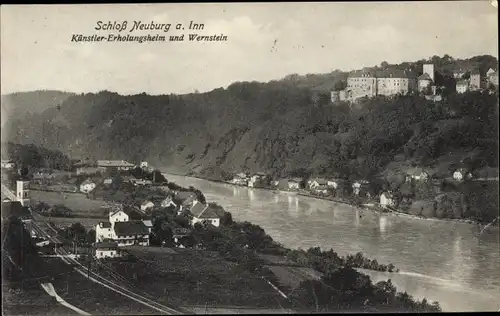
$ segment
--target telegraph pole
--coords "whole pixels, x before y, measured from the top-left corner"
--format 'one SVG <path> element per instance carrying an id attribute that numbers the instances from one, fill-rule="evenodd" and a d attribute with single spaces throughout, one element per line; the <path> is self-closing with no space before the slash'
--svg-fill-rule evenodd
<path id="1" fill-rule="evenodd" d="M 90 274 L 91 266 L 92 258 L 89 256 L 87 256 L 88 260 L 87 259 L 88 265 L 87 274 L 88 278 L 90 278 Z"/>
<path id="2" fill-rule="evenodd" d="M 21 288 L 23 291 L 24 285 L 24 229 L 22 225 L 21 228 L 21 254 L 20 258 L 21 276 Z"/>

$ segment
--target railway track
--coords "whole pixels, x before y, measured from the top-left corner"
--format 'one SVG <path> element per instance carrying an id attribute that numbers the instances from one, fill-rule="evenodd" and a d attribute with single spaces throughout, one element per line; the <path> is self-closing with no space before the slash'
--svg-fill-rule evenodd
<path id="1" fill-rule="evenodd" d="M 72 265 L 74 270 L 83 276 L 94 282 L 128 298 L 133 300 L 158 312 L 169 315 L 179 315 L 187 313 L 185 312 L 159 303 L 142 295 L 132 291 L 101 276 L 95 272 L 91 271 L 77 260 L 68 256 L 70 254 L 62 247 L 57 247 L 55 250 L 56 255 L 67 264 Z M 41 226 L 38 222 L 33 221 L 33 227 L 43 236 L 54 242 L 61 243 L 57 237 L 53 237 L 44 229 Z M 57 234 L 57 230 L 43 222 L 47 229 L 52 231 Z"/>

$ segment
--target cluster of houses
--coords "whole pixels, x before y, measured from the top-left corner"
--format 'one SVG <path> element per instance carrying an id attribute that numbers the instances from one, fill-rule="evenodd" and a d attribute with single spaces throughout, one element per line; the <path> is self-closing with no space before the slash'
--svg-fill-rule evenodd
<path id="1" fill-rule="evenodd" d="M 346 188 L 354 196 L 371 198 L 374 193 L 370 188 L 370 181 L 361 179 L 362 180 L 349 181 L 340 177 L 330 178 L 312 178 L 306 181 L 301 178 L 293 178 L 273 180 L 268 184 L 264 180 L 270 178 L 263 173 L 259 172 L 251 175 L 244 173 L 238 173 L 229 183 L 243 186 L 268 188 L 283 191 L 290 191 L 305 192 L 323 196 L 328 196 L 335 192 L 345 192 Z M 421 168 L 411 168 L 406 171 L 405 178 L 406 182 L 416 181 L 421 182 L 431 181 L 431 176 Z M 470 171 L 462 167 L 453 171 L 448 177 L 458 182 L 470 180 L 474 177 Z M 381 192 L 379 204 L 383 207 L 389 207 L 394 206 L 394 195 L 391 191 Z M 498 176 L 495 178 L 488 178 L 498 180 Z"/>
<path id="2" fill-rule="evenodd" d="M 197 223 L 205 223 L 210 224 L 216 227 L 220 227 L 220 215 L 217 210 L 213 205 L 201 202 L 193 192 L 185 191 L 179 191 L 156 203 L 150 200 L 146 200 L 140 206 L 140 210 L 130 206 L 119 206 L 109 211 L 109 220 L 96 225 L 95 257 L 100 258 L 109 258 L 120 257 L 122 253 L 119 248 L 134 245 L 143 246 L 149 246 L 149 236 L 152 232 L 152 211 L 156 208 L 173 208 L 177 215 L 187 214 L 190 221 L 191 227 Z M 175 247 L 185 248 L 185 241 L 190 231 L 189 229 L 174 229 L 173 234 L 173 241 Z"/>
<path id="3" fill-rule="evenodd" d="M 196 194 L 190 191 L 178 191 L 162 200 L 162 201 L 156 204 L 153 201 L 149 200 L 143 202 L 140 207 L 141 211 L 148 213 L 152 211 L 155 207 L 166 208 L 174 208 L 179 216 L 184 213 L 189 213 L 191 225 L 206 222 L 216 227 L 220 227 L 220 216 L 214 206 L 210 204 L 201 202 L 198 198 Z"/>
<path id="4" fill-rule="evenodd" d="M 9 159 L 4 160 L 3 158 L 1 161 L 1 169 L 12 170 L 14 169 L 16 165 L 14 161 Z"/>
<path id="5" fill-rule="evenodd" d="M 78 164 L 79 166 L 76 170 L 76 175 L 85 175 L 90 177 L 99 174 L 107 173 L 113 170 L 120 171 L 128 171 L 137 167 L 136 165 L 123 160 L 97 160 L 96 164 L 91 166 L 92 162 L 82 162 Z M 138 179 L 133 176 L 126 176 L 122 177 L 122 182 L 130 183 L 136 186 L 141 186 L 152 185 L 153 181 L 145 179 Z M 80 184 L 79 188 L 80 192 L 87 194 L 94 190 L 97 186 L 96 181 L 89 178 Z M 150 167 L 147 162 L 144 161 L 138 166 L 142 169 L 149 172 L 154 170 Z M 102 180 L 102 184 L 107 185 L 111 185 L 114 179 L 110 177 L 106 177 Z"/>
<path id="6" fill-rule="evenodd" d="M 96 234 L 96 238 L 94 246 L 96 258 L 111 258 L 121 256 L 121 252 L 119 251 L 119 247 L 136 245 L 145 246 L 149 246 L 149 236 L 153 226 L 150 218 L 141 212 L 129 206 L 118 205 L 109 211 L 109 217 L 108 221 L 98 223 L 95 228 Z"/>
<path id="7" fill-rule="evenodd" d="M 75 163 L 74 165 L 76 168 L 76 174 L 79 175 L 83 174 L 86 175 L 92 175 L 105 172 L 114 171 L 128 171 L 134 169 L 138 167 L 149 172 L 153 171 L 153 168 L 145 161 L 141 162 L 138 166 L 134 164 L 124 160 L 101 160 L 93 161 L 85 160 Z"/>
<path id="8" fill-rule="evenodd" d="M 253 188 L 269 188 L 284 191 L 300 191 L 305 190 L 315 194 L 328 195 L 330 191 L 339 190 L 343 189 L 349 185 L 348 181 L 339 177 L 327 179 L 323 178 L 314 178 L 310 179 L 306 182 L 303 178 L 293 178 L 269 180 L 269 176 L 262 172 L 258 172 L 251 175 L 244 173 L 238 173 L 229 183 L 237 185 L 246 186 Z M 355 195 L 359 195 L 363 187 L 370 183 L 366 180 L 357 180 L 350 184 Z"/>
<path id="9" fill-rule="evenodd" d="M 440 96 L 436 93 L 438 85 L 435 79 L 435 73 L 434 64 L 429 63 L 423 65 L 422 73 L 419 77 L 412 70 L 390 69 L 379 70 L 370 68 L 365 68 L 351 72 L 348 76 L 347 81 L 347 87 L 343 90 L 331 92 L 331 102 L 334 103 L 340 101 L 355 102 L 362 98 L 371 98 L 377 96 L 388 96 L 412 94 L 418 93 L 423 95 L 428 99 L 440 100 Z M 484 89 L 490 84 L 498 88 L 498 71 L 494 70 L 490 68 L 485 74 L 481 74 L 477 68 L 459 68 L 452 73 L 456 81 L 456 89 L 457 93 L 462 93 Z"/>

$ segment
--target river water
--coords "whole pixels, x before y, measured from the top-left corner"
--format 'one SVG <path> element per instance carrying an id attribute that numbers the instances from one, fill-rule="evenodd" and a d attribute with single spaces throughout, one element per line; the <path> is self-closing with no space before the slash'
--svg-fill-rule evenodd
<path id="1" fill-rule="evenodd" d="M 487 229 L 480 235 L 477 225 L 462 223 L 416 219 L 380 214 L 333 202 L 282 192 L 276 192 L 235 186 L 187 177 L 165 174 L 168 180 L 184 187 L 193 186 L 203 192 L 208 202 L 216 202 L 232 213 L 234 220 L 251 222 L 264 228 L 273 239 L 290 248 L 306 248 L 318 246 L 325 250 L 332 249 L 340 255 L 359 252 L 384 264 L 392 263 L 400 269 L 400 273 L 362 271 L 370 276 L 374 282 L 390 278 L 399 291 L 405 291 L 417 298 L 438 301 L 444 311 L 500 311 L 500 233 L 497 227 Z"/>

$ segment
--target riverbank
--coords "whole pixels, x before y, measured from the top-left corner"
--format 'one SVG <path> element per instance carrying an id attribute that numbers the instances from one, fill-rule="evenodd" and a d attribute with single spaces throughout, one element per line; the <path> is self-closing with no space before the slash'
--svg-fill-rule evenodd
<path id="1" fill-rule="evenodd" d="M 258 189 L 286 193 L 294 193 L 300 196 L 303 196 L 321 200 L 325 200 L 358 208 L 363 210 L 370 211 L 380 214 L 407 218 L 419 220 L 434 221 L 450 222 L 468 224 L 485 226 L 489 224 L 484 224 L 477 220 L 469 219 L 454 219 L 446 218 L 426 217 L 405 213 L 392 208 L 388 210 L 375 206 L 379 203 L 375 202 L 372 206 L 366 203 L 359 205 L 349 201 L 326 196 L 320 196 L 308 193 L 289 191 L 284 191 L 271 188 L 259 187 L 250 189 Z M 248 187 L 231 183 L 227 181 L 213 179 L 197 175 L 189 174 L 180 174 L 165 172 L 163 173 L 179 176 L 189 177 L 202 180 L 210 181 L 210 182 L 227 184 L 238 187 Z M 500 221 L 497 221 L 496 227 L 498 227 Z"/>

